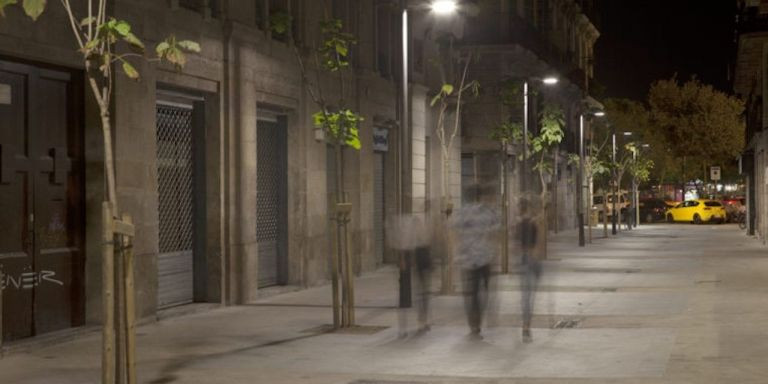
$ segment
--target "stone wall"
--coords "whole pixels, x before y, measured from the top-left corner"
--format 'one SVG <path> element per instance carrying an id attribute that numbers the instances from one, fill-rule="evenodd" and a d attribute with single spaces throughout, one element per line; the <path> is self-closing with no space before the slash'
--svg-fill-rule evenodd
<path id="1" fill-rule="evenodd" d="M 317 109 L 303 86 L 293 47 L 272 38 L 257 26 L 254 2 L 246 0 L 229 1 L 220 19 L 182 8 L 171 8 L 166 1 L 144 0 L 115 0 L 110 13 L 131 23 L 134 32 L 151 47 L 169 34 L 200 42 L 203 51 L 198 55 L 191 55 L 184 71 L 178 72 L 166 64 L 136 62 L 143 79 L 137 82 L 120 75 L 116 78 L 114 108 L 116 170 L 120 210 L 131 214 L 138 227 L 135 244 L 137 308 L 142 317 L 151 318 L 157 314 L 158 275 L 158 207 L 155 105 L 158 92 L 167 90 L 195 95 L 205 100 L 205 234 L 205 295 L 197 300 L 235 304 L 251 302 L 259 296 L 256 232 L 256 124 L 261 110 L 276 111 L 287 118 L 288 140 L 288 269 L 285 283 L 304 287 L 327 282 L 329 221 L 326 166 L 328 153 L 324 142 L 316 140 L 311 116 Z M 373 0 L 360 0 L 351 26 L 360 36 L 354 54 L 356 66 L 346 79 L 347 99 L 366 119 L 360 128 L 362 151 L 345 150 L 345 187 L 355 208 L 350 229 L 351 247 L 358 273 L 372 270 L 383 263 L 373 257 L 373 229 L 372 128 L 377 120 L 397 121 L 396 84 L 374 73 Z M 28 60 L 42 64 L 82 68 L 82 63 L 59 3 L 50 3 L 49 8 L 36 24 L 12 7 L 0 25 L 0 50 L 8 59 Z M 100 214 L 103 186 L 101 136 L 93 100 L 87 99 L 86 169 L 87 189 L 86 311 L 89 324 L 99 322 L 101 309 Z M 431 120 L 427 88 L 414 87 L 412 114 L 413 130 L 413 204 L 416 211 L 426 211 L 426 146 L 427 124 Z M 321 2 L 302 0 L 294 11 L 301 16 L 297 40 L 308 43 L 314 41 L 318 19 L 323 15 Z M 340 84 L 335 77 L 321 77 L 329 101 L 337 99 Z M 397 146 L 392 142 L 387 158 L 388 179 L 392 179 Z M 386 191 L 390 214 L 397 194 L 392 182 Z"/>

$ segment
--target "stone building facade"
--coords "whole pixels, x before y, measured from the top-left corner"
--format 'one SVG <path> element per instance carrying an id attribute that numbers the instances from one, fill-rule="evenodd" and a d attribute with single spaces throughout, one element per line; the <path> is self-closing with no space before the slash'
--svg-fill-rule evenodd
<path id="1" fill-rule="evenodd" d="M 288 12 L 295 19 L 293 32 L 299 52 L 307 56 L 316 39 L 318 24 L 326 15 L 339 18 L 358 41 L 351 53 L 352 67 L 344 84 L 354 108 L 366 118 L 360 127 L 361 151 L 345 150 L 343 184 L 353 205 L 350 244 L 357 274 L 397 261 L 396 253 L 386 245 L 386 219 L 397 213 L 398 197 L 411 212 L 439 218 L 443 182 L 440 170 L 440 148 L 434 133 L 436 114 L 430 102 L 442 79 L 428 64 L 438 49 L 430 30 L 443 27 L 456 33 L 458 50 L 469 46 L 483 54 L 471 76 L 490 84 L 499 77 L 537 76 L 555 70 L 564 80 L 560 91 L 547 96 L 559 101 L 567 112 L 569 136 L 562 150 L 572 152 L 574 127 L 592 70 L 591 50 L 598 33 L 575 0 L 473 1 L 479 12 L 466 18 L 461 29 L 458 20 L 438 20 L 418 6 L 411 14 L 410 136 L 406 141 L 404 187 L 400 192 L 395 183 L 400 135 L 398 97 L 401 20 L 397 3 L 384 0 L 110 0 L 110 15 L 130 22 L 134 32 L 150 46 L 171 34 L 201 43 L 202 53 L 191 56 L 183 72 L 155 62 L 137 62 L 141 82 L 117 75 L 112 110 L 119 209 L 132 215 L 137 231 L 135 242 L 137 311 L 142 319 L 156 318 L 163 309 L 194 302 L 234 305 L 252 302 L 273 285 L 307 287 L 328 282 L 331 220 L 329 199 L 338 173 L 327 144 L 314 129 L 311 116 L 317 109 L 304 86 L 293 46 L 269 31 L 270 15 L 277 10 Z M 52 3 L 36 23 L 11 6 L 0 23 L 0 220 L 9 228 L 0 236 L 0 268 L 3 272 L 3 334 L 7 342 L 101 321 L 101 203 L 104 198 L 103 149 L 97 108 L 86 87 L 82 60 L 60 4 Z M 506 113 L 491 98 L 482 96 L 468 105 L 461 117 L 461 136 L 449 156 L 452 171 L 448 183 L 456 208 L 460 207 L 467 160 L 493 152 L 479 114 L 495 119 Z M 563 157 L 556 196 L 562 229 L 573 225 L 575 212 L 570 170 Z M 331 96 L 339 92 L 339 81 L 331 75 L 319 78 Z M 492 158 L 484 163 L 488 173 L 496 169 Z M 84 2 L 75 2 L 81 15 Z"/>
<path id="2" fill-rule="evenodd" d="M 733 83 L 734 92 L 746 102 L 746 126 L 745 137 L 746 147 L 741 160 L 741 170 L 745 178 L 747 189 L 747 208 L 748 232 L 761 238 L 765 241 L 768 239 L 768 202 L 766 198 L 768 192 L 766 188 L 768 163 L 766 152 L 768 148 L 768 138 L 766 131 L 765 111 L 768 106 L 764 97 L 768 84 L 768 1 L 753 0 L 749 1 L 738 1 L 737 26 L 737 40 L 738 44 L 735 61 Z"/>
<path id="3" fill-rule="evenodd" d="M 531 96 L 529 100 L 530 132 L 537 134 L 539 129 L 537 116 L 544 103 L 556 105 L 564 112 L 566 136 L 556 152 L 552 177 L 546 181 L 549 193 L 548 226 L 552 231 L 577 227 L 577 167 L 568 163 L 568 154 L 578 153 L 579 131 L 579 116 L 587 107 L 589 85 L 594 75 L 594 45 L 600 34 L 590 17 L 595 6 L 592 1 L 548 0 L 520 0 L 516 1 L 480 1 L 477 18 L 484 21 L 468 25 L 462 49 L 477 54 L 478 62 L 470 67 L 470 77 L 479 80 L 484 89 L 479 98 L 467 107 L 464 117 L 462 149 L 462 160 L 474 164 L 463 168 L 478 173 L 474 178 L 499 180 L 500 156 L 499 144 L 489 138 L 492 127 L 507 119 L 523 123 L 522 98 L 520 108 L 508 108 L 499 101 L 502 82 L 510 80 L 521 86 L 523 82 L 528 82 Z M 522 151 L 515 147 L 509 157 L 508 190 L 520 195 L 520 165 L 515 159 Z M 540 80 L 549 76 L 559 77 L 559 83 L 553 87 L 546 87 Z M 541 191 L 539 177 L 530 177 L 529 191 Z M 509 206 L 511 217 L 515 216 L 516 206 L 513 201 Z"/>
<path id="4" fill-rule="evenodd" d="M 300 52 L 306 55 L 316 41 L 318 24 L 326 14 L 339 18 L 358 39 L 351 55 L 353 66 L 346 80 L 347 97 L 363 116 L 360 151 L 345 150 L 344 186 L 354 207 L 349 241 L 357 273 L 370 271 L 393 259 L 383 240 L 385 217 L 396 213 L 397 188 L 395 184 L 398 130 L 397 65 L 400 28 L 397 9 L 387 2 L 336 0 L 331 2 L 284 0 L 183 1 L 117 0 L 109 3 L 111 16 L 129 21 L 135 33 L 151 45 L 171 34 L 201 43 L 202 53 L 191 56 L 183 72 L 155 62 L 140 63 L 141 82 L 117 76 L 113 110 L 118 201 L 120 210 L 131 214 L 138 228 L 135 245 L 137 307 L 140 318 L 152 318 L 163 308 L 197 301 L 235 305 L 254 301 L 262 289 L 274 285 L 310 286 L 327 282 L 329 266 L 329 194 L 337 173 L 326 143 L 318 137 L 310 116 L 319 109 L 306 94 L 293 47 L 270 33 L 269 16 L 276 10 L 289 12 L 295 20 L 293 33 Z M 100 208 L 103 197 L 102 142 L 95 105 L 86 91 L 81 60 L 61 6 L 52 3 L 36 24 L 12 7 L 0 24 L 0 84 L 9 95 L 2 106 L 3 207 L 14 207 L 2 219 L 14 225 L 0 251 L 5 277 L 3 281 L 5 340 L 19 339 L 62 328 L 98 323 L 101 311 Z M 407 189 L 415 211 L 426 210 L 425 131 L 430 112 L 424 73 L 412 86 L 412 187 Z M 58 156 L 66 160 L 70 171 L 56 172 L 56 183 L 47 201 L 25 195 L 25 160 L 41 155 L 59 171 Z M 54 217 L 36 216 L 47 221 L 31 227 L 24 223 L 27 217 L 62 199 L 70 202 Z M 41 138 L 49 133 L 62 139 L 55 142 L 25 143 L 13 129 L 24 129 Z M 23 121 L 23 116 L 49 111 L 58 125 Z M 47 250 L 43 241 L 29 243 L 25 231 L 61 238 Z M 339 91 L 335 76 L 319 78 L 332 100 Z M 31 105 L 22 105 L 25 93 L 36 95 Z M 34 274 L 34 287 L 21 283 Z M 44 262 L 46 252 L 59 261 Z M 43 96 L 55 90 L 60 99 Z"/>

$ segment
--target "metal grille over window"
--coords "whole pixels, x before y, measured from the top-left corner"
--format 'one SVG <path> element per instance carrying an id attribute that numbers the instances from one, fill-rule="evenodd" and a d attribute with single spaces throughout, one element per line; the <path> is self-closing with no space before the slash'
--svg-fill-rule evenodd
<path id="1" fill-rule="evenodd" d="M 193 178 L 192 149 L 192 134 L 191 129 L 192 109 L 181 108 L 172 106 L 157 105 L 157 144 L 159 207 L 159 245 L 161 253 L 166 253 L 182 251 L 191 251 L 193 246 Z"/>
<path id="2" fill-rule="evenodd" d="M 280 196 L 281 172 L 279 158 L 279 133 L 276 128 L 260 128 L 258 142 L 257 177 L 257 241 L 261 242 L 277 240 L 279 220 L 279 212 L 277 208 L 280 203 Z M 268 123 L 259 123 L 264 127 Z"/>
<path id="3" fill-rule="evenodd" d="M 193 296 L 194 185 L 192 130 L 192 108 L 175 105 L 157 104 L 157 181 L 158 197 L 160 252 L 157 263 L 158 275 L 158 305 L 162 308 L 192 302 Z"/>
<path id="4" fill-rule="evenodd" d="M 277 122 L 260 120 L 258 124 L 257 139 L 257 185 L 256 198 L 257 202 L 256 211 L 257 224 L 256 231 L 258 247 L 258 272 L 259 286 L 263 287 L 279 283 L 286 250 L 286 203 L 287 176 L 285 167 L 286 161 L 286 128 Z"/>

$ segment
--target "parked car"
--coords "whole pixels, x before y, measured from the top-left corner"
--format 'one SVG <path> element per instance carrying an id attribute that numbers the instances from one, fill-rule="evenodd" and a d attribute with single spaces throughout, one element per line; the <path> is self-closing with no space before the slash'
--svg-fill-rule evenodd
<path id="1" fill-rule="evenodd" d="M 592 205 L 593 212 L 596 212 L 598 216 L 598 220 L 603 221 L 604 213 L 603 211 L 604 205 L 605 194 L 599 192 L 593 196 L 593 207 Z M 619 198 L 616 203 L 616 207 L 623 215 L 631 203 L 626 190 L 620 190 L 618 194 Z M 607 206 L 606 213 L 608 218 L 613 217 L 613 203 L 615 194 L 609 193 L 607 197 Z"/>
<path id="2" fill-rule="evenodd" d="M 703 199 L 698 199 L 694 200 L 687 200 L 666 211 L 666 217 L 668 222 L 689 222 L 699 224 L 706 222 L 716 222 L 723 223 L 726 219 L 726 212 L 724 207 L 719 201 Z"/>
<path id="3" fill-rule="evenodd" d="M 663 199 L 644 199 L 639 202 L 640 222 L 651 223 L 664 220 L 666 212 L 670 207 Z"/>

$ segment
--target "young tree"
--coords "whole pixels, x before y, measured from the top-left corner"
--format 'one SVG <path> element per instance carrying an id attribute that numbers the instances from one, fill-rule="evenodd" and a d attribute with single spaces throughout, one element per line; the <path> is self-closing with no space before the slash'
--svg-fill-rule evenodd
<path id="1" fill-rule="evenodd" d="M 528 131 L 527 148 L 523 148 L 526 158 L 534 160 L 531 168 L 537 175 L 540 183 L 539 200 L 542 214 L 540 224 L 543 237 L 542 245 L 546 247 L 546 239 L 548 223 L 548 211 L 550 198 L 548 188 L 550 180 L 554 173 L 556 150 L 564 137 L 565 118 L 562 110 L 558 105 L 546 103 L 539 114 L 540 132 L 535 135 Z M 506 121 L 493 128 L 491 138 L 501 142 L 504 146 L 511 142 L 522 146 L 524 129 L 523 124 L 511 121 Z M 520 88 L 513 82 L 508 82 L 503 86 L 502 99 L 511 106 L 517 105 L 522 98 L 519 94 Z M 524 168 L 521 172 L 528 172 Z"/>
<path id="2" fill-rule="evenodd" d="M 501 192 L 502 230 L 504 234 L 502 238 L 502 256 L 501 265 L 502 273 L 507 273 L 509 266 L 509 222 L 508 193 L 507 171 L 508 155 L 511 148 L 522 135 L 523 125 L 511 117 L 492 127 L 489 137 L 500 144 L 499 149 L 499 154 L 501 161 L 501 176 L 499 180 L 501 184 Z M 511 115 L 517 113 L 522 114 L 520 100 L 522 96 L 520 88 L 516 82 L 512 80 L 504 80 L 501 85 L 501 89 L 499 96 L 502 105 L 506 107 Z"/>
<path id="3" fill-rule="evenodd" d="M 116 379 L 115 372 L 122 372 L 130 384 L 135 382 L 134 353 L 134 333 L 132 253 L 128 248 L 120 248 L 119 253 L 125 260 L 125 271 L 121 271 L 120 287 L 124 292 L 118 304 L 121 328 L 117 330 L 125 340 L 123 345 L 115 346 L 114 324 L 115 316 L 114 281 L 115 271 L 113 239 L 116 237 L 130 243 L 134 231 L 129 216 L 120 215 L 116 191 L 112 139 L 111 106 L 117 65 L 128 78 L 139 80 L 140 76 L 131 60 L 165 61 L 180 69 L 186 64 L 186 52 L 200 52 L 200 44 L 187 40 L 179 40 L 171 36 L 162 41 L 154 48 L 155 58 L 150 59 L 145 56 L 145 44 L 132 31 L 130 23 L 109 16 L 108 0 L 88 0 L 85 15 L 77 16 L 70 0 L 61 0 L 60 4 L 68 17 L 62 21 L 70 28 L 75 38 L 76 48 L 82 57 L 86 78 L 92 94 L 98 104 L 103 138 L 104 164 L 107 195 L 104 207 L 104 238 L 102 267 L 104 304 L 103 316 L 102 383 L 111 383 Z M 47 0 L 22 0 L 21 5 L 26 15 L 36 22 L 47 7 Z M 0 0 L 0 16 L 5 16 L 5 7 L 19 4 L 17 0 Z M 114 367 L 116 349 L 120 349 L 120 370 Z"/>
<path id="4" fill-rule="evenodd" d="M 302 81 L 310 97 L 319 109 L 312 117 L 315 127 L 322 130 L 327 141 L 334 149 L 334 158 L 337 172 L 335 190 L 335 214 L 336 227 L 332 260 L 332 286 L 334 327 L 354 327 L 354 308 L 353 265 L 348 243 L 348 225 L 350 220 L 351 206 L 344 191 L 344 154 L 346 148 L 360 150 L 359 124 L 364 120 L 362 116 L 348 106 L 346 97 L 347 83 L 346 73 L 350 66 L 349 51 L 356 41 L 353 35 L 346 33 L 341 20 L 329 18 L 319 23 L 318 41 L 312 42 L 312 48 L 309 54 L 313 60 L 313 66 L 306 65 L 303 53 L 292 36 L 292 17 L 286 11 L 276 10 L 270 16 L 270 26 L 273 34 L 286 37 L 293 50 L 301 71 Z M 334 76 L 338 82 L 337 99 L 333 101 L 327 98 L 331 91 L 323 88 L 322 75 Z M 341 277 L 341 304 L 339 300 L 339 287 Z"/>
<path id="5" fill-rule="evenodd" d="M 461 121 L 461 113 L 463 105 L 466 101 L 465 96 L 468 91 L 473 96 L 477 96 L 479 92 L 479 82 L 467 79 L 469 68 L 473 60 L 473 54 L 469 53 L 455 57 L 449 54 L 446 60 L 433 60 L 441 75 L 441 86 L 429 104 L 438 108 L 438 116 L 435 128 L 435 132 L 441 147 L 441 169 L 442 187 L 441 210 L 443 214 L 444 224 L 448 221 L 453 209 L 453 198 L 450 185 L 451 165 L 451 160 L 450 156 L 453 149 L 454 141 L 459 133 Z M 452 255 L 447 251 L 443 253 L 441 290 L 444 294 L 452 292 L 453 260 Z M 449 81 L 449 73 L 444 66 L 446 61 L 452 66 L 454 59 L 462 68 L 459 78 Z M 453 114 L 453 119 L 448 126 L 449 114 Z"/>
<path id="6" fill-rule="evenodd" d="M 548 232 L 548 212 L 551 199 L 549 195 L 548 185 L 554 173 L 556 151 L 564 137 L 564 132 L 565 120 L 563 111 L 558 105 L 546 103 L 539 115 L 541 127 L 539 134 L 529 140 L 531 154 L 534 159 L 533 170 L 537 172 L 540 183 L 540 194 L 539 199 L 542 211 L 542 217 L 540 225 L 542 228 L 542 239 L 541 244 L 544 248 L 544 257 L 546 257 L 546 244 Z"/>

